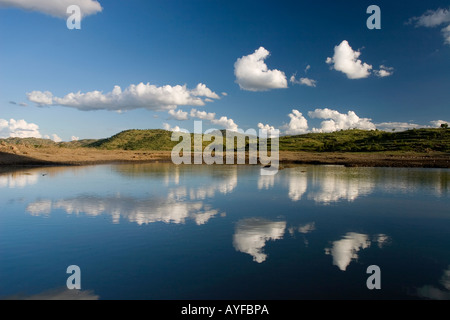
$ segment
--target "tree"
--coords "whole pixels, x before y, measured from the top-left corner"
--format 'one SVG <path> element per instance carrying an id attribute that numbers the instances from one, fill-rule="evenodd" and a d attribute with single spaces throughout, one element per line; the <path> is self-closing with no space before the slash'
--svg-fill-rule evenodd
<path id="1" fill-rule="evenodd" d="M 448 128 L 448 124 L 446 123 L 442 123 L 440 127 L 446 129 Z"/>

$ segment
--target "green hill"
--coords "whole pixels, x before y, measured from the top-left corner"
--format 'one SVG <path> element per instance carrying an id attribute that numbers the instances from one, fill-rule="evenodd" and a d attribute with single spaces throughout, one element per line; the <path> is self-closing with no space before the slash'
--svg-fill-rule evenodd
<path id="1" fill-rule="evenodd" d="M 154 129 L 152 130 L 129 130 L 123 131 L 109 138 L 100 140 L 90 144 L 89 146 L 104 149 L 112 150 L 116 149 L 129 150 L 153 150 L 164 151 L 162 150 L 170 151 L 179 142 L 171 141 L 172 132 L 158 129 Z"/>
<path id="2" fill-rule="evenodd" d="M 24 138 L 10 137 L 12 138 L 0 139 L 0 140 L 8 144 L 15 145 L 24 145 L 30 147 L 45 147 L 58 145 L 54 141 L 49 139 L 33 138 Z"/>
<path id="3" fill-rule="evenodd" d="M 94 143 L 98 141 L 98 139 L 85 139 L 81 140 L 77 140 L 68 142 L 60 142 L 56 144 L 60 147 L 71 148 L 88 147 L 92 145 Z"/>
<path id="4" fill-rule="evenodd" d="M 165 151 L 170 151 L 182 140 L 176 141 L 171 140 L 172 133 L 173 132 L 159 129 L 152 129 L 148 130 L 126 130 L 106 139 L 98 140 L 88 145 L 90 147 L 111 150 L 117 149 L 126 150 L 142 150 Z M 210 141 L 203 141 L 203 147 L 210 145 L 215 140 L 210 138 Z M 225 131 L 221 130 L 220 132 L 223 136 L 223 145 L 226 145 Z M 192 149 L 194 144 L 194 134 L 191 134 L 191 143 Z M 211 135 L 203 135 L 203 140 L 204 140 Z"/>
<path id="5" fill-rule="evenodd" d="M 295 136 L 288 136 L 280 137 L 280 150 L 289 151 L 323 151 L 360 152 L 383 151 L 409 151 L 422 152 L 433 151 L 450 152 L 450 129 L 437 128 L 435 129 L 414 129 L 401 132 L 388 132 L 376 130 L 369 131 L 356 129 L 339 131 L 330 133 L 312 133 Z"/>
<path id="6" fill-rule="evenodd" d="M 330 133 L 311 133 L 293 136 L 283 136 L 279 138 L 280 144 L 280 151 L 340 152 L 361 152 L 396 151 L 431 152 L 429 151 L 450 152 L 450 129 L 440 128 L 428 129 L 416 129 L 400 132 L 388 132 L 376 130 L 369 131 L 356 129 L 339 131 Z M 138 150 L 171 151 L 180 141 L 171 141 L 172 132 L 159 129 L 149 130 L 126 130 L 106 139 L 97 140 L 89 139 L 77 141 L 56 143 L 47 139 L 25 138 L 16 138 L 0 139 L 9 144 L 20 144 L 32 147 L 48 147 L 52 146 L 70 148 L 86 147 L 110 150 Z M 226 144 L 225 131 L 221 130 L 223 137 L 222 145 L 224 150 Z M 203 141 L 203 147 L 210 145 L 211 141 Z M 191 133 L 191 146 L 194 142 L 194 135 Z M 248 150 L 249 139 L 247 138 L 245 142 Z"/>
<path id="7" fill-rule="evenodd" d="M 330 133 L 311 133 L 293 136 L 284 136 L 280 137 L 280 151 L 297 151 L 330 152 L 336 151 L 345 152 L 399 151 L 407 151 L 424 152 L 433 151 L 450 152 L 450 129 L 436 128 L 438 129 L 416 129 L 400 132 L 388 132 L 376 130 L 369 131 L 356 129 L 339 131 Z M 105 149 L 141 150 L 170 151 L 179 142 L 170 140 L 172 133 L 168 131 L 156 129 L 157 130 L 130 130 L 124 131 L 107 139 L 99 140 L 87 146 Z M 225 150 L 226 140 L 224 130 L 221 131 L 224 137 L 223 145 Z M 209 145 L 211 142 L 204 141 L 203 146 Z M 191 133 L 191 140 L 193 144 L 193 136 Z M 245 144 L 248 146 L 248 139 Z"/>
<path id="8" fill-rule="evenodd" d="M 12 137 L 10 138 L 0 139 L 0 142 L 4 142 L 11 145 L 21 145 L 29 147 L 33 147 L 38 148 L 55 146 L 56 147 L 76 148 L 83 147 L 87 147 L 99 140 L 93 139 L 87 139 L 68 142 L 55 142 L 51 139 L 33 138 L 22 138 Z"/>

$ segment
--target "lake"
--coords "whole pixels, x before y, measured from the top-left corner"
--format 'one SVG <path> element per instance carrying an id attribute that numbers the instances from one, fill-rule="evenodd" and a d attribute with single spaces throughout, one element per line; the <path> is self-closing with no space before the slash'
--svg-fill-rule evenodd
<path id="1" fill-rule="evenodd" d="M 450 299 L 450 169 L 395 168 L 348 168 L 340 166 L 297 166 L 285 169 L 272 176 L 260 176 L 259 166 L 218 165 L 119 164 L 79 167 L 33 168 L 0 175 L 0 299 L 20 298 L 158 299 Z M 71 274 L 66 272 L 70 265 L 79 266 L 81 290 L 68 290 L 65 283 Z M 378 266 L 381 289 L 370 290 L 366 283 L 371 274 L 366 271 L 370 265 Z"/>

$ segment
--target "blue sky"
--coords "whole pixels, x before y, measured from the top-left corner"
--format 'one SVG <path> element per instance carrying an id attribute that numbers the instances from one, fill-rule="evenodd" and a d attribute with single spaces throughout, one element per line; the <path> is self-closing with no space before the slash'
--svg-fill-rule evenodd
<path id="1" fill-rule="evenodd" d="M 33 1 L 0 0 L 0 137 L 15 136 L 40 136 L 69 141 L 73 138 L 104 138 L 126 129 L 183 128 L 193 131 L 193 121 L 203 119 L 203 128 L 258 129 L 258 125 L 279 129 L 282 134 L 297 134 L 314 131 L 330 131 L 349 128 L 400 130 L 413 127 L 436 126 L 450 119 L 450 3 L 446 1 L 356 1 L 233 1 L 197 0 L 163 1 L 113 0 L 85 1 L 81 9 L 84 14 L 80 30 L 69 30 L 66 26 L 67 15 L 64 8 L 71 4 L 79 4 L 79 0 L 41 0 L 39 8 L 29 6 Z M 378 5 L 381 11 L 381 29 L 368 29 L 366 8 L 372 4 Z"/>

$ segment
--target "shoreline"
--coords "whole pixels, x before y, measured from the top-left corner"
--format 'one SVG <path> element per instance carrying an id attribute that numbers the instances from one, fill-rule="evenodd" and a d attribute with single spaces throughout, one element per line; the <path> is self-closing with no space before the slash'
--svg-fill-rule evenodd
<path id="1" fill-rule="evenodd" d="M 142 151 L 120 150 L 103 150 L 83 148 L 72 149 L 68 148 L 40 148 L 20 147 L 15 149 L 0 150 L 0 173 L 13 168 L 28 167 L 80 166 L 85 165 L 132 163 L 171 163 L 171 151 Z M 290 165 L 342 165 L 348 167 L 383 167 L 450 168 L 450 154 L 438 152 L 423 153 L 409 152 L 375 152 L 359 153 L 337 152 L 305 152 L 279 151 L 280 167 L 286 167 Z M 246 156 L 246 165 L 250 164 Z"/>

